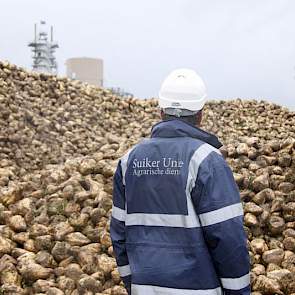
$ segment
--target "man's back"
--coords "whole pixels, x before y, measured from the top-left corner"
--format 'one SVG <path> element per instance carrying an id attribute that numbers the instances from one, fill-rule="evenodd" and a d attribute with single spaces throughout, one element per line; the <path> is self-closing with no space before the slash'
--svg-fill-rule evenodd
<path id="1" fill-rule="evenodd" d="M 233 180 L 231 172 L 217 149 L 221 146 L 216 137 L 179 120 L 169 120 L 160 123 L 153 127 L 152 138 L 143 140 L 121 159 L 114 180 L 114 202 L 111 227 L 111 234 L 118 265 L 124 281 L 127 286 L 132 283 L 132 294 L 222 294 L 222 289 L 231 294 L 249 294 L 249 264 L 246 246 L 246 239 L 242 226 L 243 213 L 237 188 Z"/>

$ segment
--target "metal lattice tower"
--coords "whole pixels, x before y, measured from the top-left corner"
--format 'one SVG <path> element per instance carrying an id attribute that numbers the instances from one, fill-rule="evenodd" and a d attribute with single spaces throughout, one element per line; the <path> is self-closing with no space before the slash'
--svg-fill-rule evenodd
<path id="1" fill-rule="evenodd" d="M 39 72 L 57 74 L 57 70 L 58 68 L 55 56 L 54 57 L 55 50 L 59 47 L 57 43 L 53 41 L 53 28 L 51 25 L 50 40 L 48 40 L 48 34 L 46 25 L 46 21 L 41 21 L 39 27 L 39 31 L 36 23 L 35 25 L 35 36 L 34 40 L 27 45 L 32 48 L 33 56 L 32 55 L 33 61 L 33 70 Z"/>

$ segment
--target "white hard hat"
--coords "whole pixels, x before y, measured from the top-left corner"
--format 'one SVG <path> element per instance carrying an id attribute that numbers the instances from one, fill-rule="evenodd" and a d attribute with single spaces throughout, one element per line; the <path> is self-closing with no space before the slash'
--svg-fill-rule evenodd
<path id="1" fill-rule="evenodd" d="M 171 72 L 162 84 L 159 94 L 159 105 L 161 109 L 169 108 L 184 109 L 192 111 L 198 111 L 202 109 L 206 101 L 207 97 L 206 88 L 204 83 L 200 76 L 193 70 L 189 69 L 178 69 Z"/>

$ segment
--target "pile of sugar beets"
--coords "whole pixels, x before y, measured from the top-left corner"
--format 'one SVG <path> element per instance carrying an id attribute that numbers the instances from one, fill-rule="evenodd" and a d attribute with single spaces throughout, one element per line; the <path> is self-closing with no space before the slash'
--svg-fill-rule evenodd
<path id="1" fill-rule="evenodd" d="M 6 62 L 0 62 L 0 294 L 44 294 L 53 295 L 102 294 L 121 295 L 126 294 L 117 270 L 109 233 L 109 225 L 112 202 L 112 178 L 118 159 L 131 146 L 149 135 L 151 126 L 159 120 L 156 100 L 123 99 L 104 89 L 99 89 L 80 82 L 43 74 L 30 73 Z M 252 291 L 254 295 L 267 294 L 295 294 L 295 113 L 277 105 L 262 101 L 236 99 L 231 101 L 210 101 L 205 107 L 203 128 L 218 135 L 224 144 L 222 151 L 233 171 L 235 179 L 240 189 L 245 214 L 244 218 L 252 267 L 251 274 Z"/>

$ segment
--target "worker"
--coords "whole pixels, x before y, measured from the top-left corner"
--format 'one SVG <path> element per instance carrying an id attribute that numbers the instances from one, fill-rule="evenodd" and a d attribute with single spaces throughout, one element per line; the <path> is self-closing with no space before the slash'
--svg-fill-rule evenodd
<path id="1" fill-rule="evenodd" d="M 138 295 L 250 295 L 249 256 L 247 248 L 247 240 L 243 225 L 243 210 L 238 189 L 231 170 L 224 159 L 219 149 L 222 145 L 216 136 L 201 129 L 202 111 L 207 98 L 206 89 L 203 81 L 192 69 L 179 69 L 174 71 L 164 80 L 159 95 L 159 103 L 162 121 L 153 126 L 150 138 L 144 139 L 128 151 L 119 161 L 114 177 L 112 218 L 111 219 L 110 232 L 119 273 L 129 294 Z"/>

